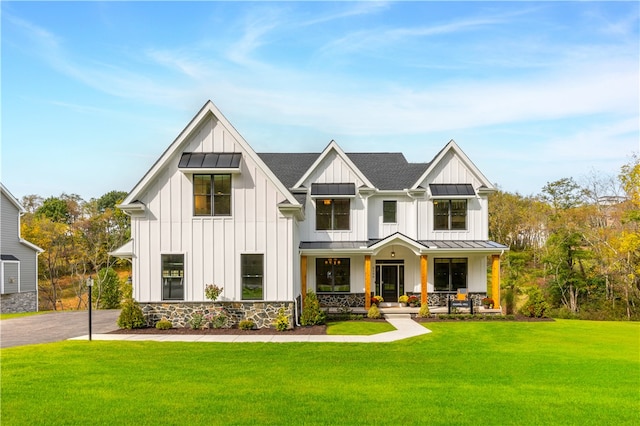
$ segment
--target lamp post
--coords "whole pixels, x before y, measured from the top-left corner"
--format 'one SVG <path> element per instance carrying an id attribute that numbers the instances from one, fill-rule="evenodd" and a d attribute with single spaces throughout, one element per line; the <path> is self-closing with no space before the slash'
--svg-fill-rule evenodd
<path id="1" fill-rule="evenodd" d="M 89 320 L 88 324 L 89 328 L 89 341 L 93 340 L 92 339 L 92 292 L 93 280 L 90 275 L 87 280 L 88 294 L 88 312 Z"/>

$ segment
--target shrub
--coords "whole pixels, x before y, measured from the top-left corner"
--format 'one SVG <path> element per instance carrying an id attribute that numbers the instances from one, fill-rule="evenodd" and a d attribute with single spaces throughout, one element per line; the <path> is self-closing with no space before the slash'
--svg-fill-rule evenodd
<path id="1" fill-rule="evenodd" d="M 421 302 L 419 297 L 415 295 L 412 295 L 408 297 L 408 303 L 412 305 L 416 305 L 420 306 Z"/>
<path id="2" fill-rule="evenodd" d="M 230 316 L 226 309 L 222 308 L 217 313 L 215 312 L 205 317 L 205 321 L 209 323 L 211 328 L 218 329 L 227 327 L 229 323 L 229 318 Z"/>
<path id="3" fill-rule="evenodd" d="M 367 313 L 368 318 L 375 319 L 380 319 L 382 316 L 380 311 L 376 304 L 372 305 L 368 311 L 368 315 Z"/>
<path id="4" fill-rule="evenodd" d="M 406 295 L 402 295 L 398 298 L 398 302 L 401 303 L 408 303 L 409 298 L 410 297 Z"/>
<path id="5" fill-rule="evenodd" d="M 422 305 L 419 310 L 418 316 L 422 318 L 426 318 L 430 316 L 430 312 L 429 309 L 428 304 L 424 304 L 426 305 Z"/>
<path id="6" fill-rule="evenodd" d="M 205 296 L 209 299 L 213 301 L 214 301 L 218 298 L 221 293 L 223 289 L 223 288 L 213 284 L 212 284 L 205 286 Z"/>
<path id="7" fill-rule="evenodd" d="M 545 318 L 547 313 L 550 308 L 549 304 L 545 300 L 541 290 L 537 287 L 532 287 L 527 291 L 528 299 L 526 303 L 522 306 L 521 310 L 521 314 L 528 317 L 537 318 Z"/>
<path id="8" fill-rule="evenodd" d="M 201 329 L 203 326 L 205 322 L 204 316 L 202 313 L 198 312 L 193 312 L 192 317 L 189 321 L 189 323 L 192 329 L 197 330 Z"/>
<path id="9" fill-rule="evenodd" d="M 156 323 L 155 328 L 161 330 L 167 330 L 172 328 L 172 323 L 168 320 L 164 318 L 162 319 Z"/>
<path id="10" fill-rule="evenodd" d="M 137 302 L 132 299 L 128 299 L 123 303 L 121 312 L 118 318 L 117 323 L 118 327 L 122 329 L 132 329 L 143 328 L 145 325 L 145 319 L 142 310 Z"/>
<path id="11" fill-rule="evenodd" d="M 255 322 L 253 320 L 249 319 L 244 319 L 239 322 L 239 328 L 243 330 L 251 330 L 255 328 L 256 326 Z"/>
<path id="12" fill-rule="evenodd" d="M 114 309 L 120 307 L 122 295 L 121 287 L 121 282 L 116 272 L 111 268 L 103 268 L 98 272 L 98 276 L 95 282 L 96 284 L 92 293 L 92 299 L 98 309 Z"/>
<path id="13" fill-rule="evenodd" d="M 384 302 L 384 300 L 382 296 L 378 295 L 371 297 L 371 303 L 375 305 L 379 305 L 380 303 Z"/>
<path id="14" fill-rule="evenodd" d="M 281 331 L 285 331 L 289 329 L 290 327 L 289 318 L 285 313 L 285 312 L 284 308 L 280 308 L 278 315 L 275 322 L 274 323 L 276 330 Z"/>
<path id="15" fill-rule="evenodd" d="M 321 325 L 325 323 L 326 319 L 326 314 L 320 307 L 320 305 L 316 295 L 313 291 L 309 291 L 305 297 L 304 302 L 304 306 L 302 311 L 300 323 L 304 326 Z"/>

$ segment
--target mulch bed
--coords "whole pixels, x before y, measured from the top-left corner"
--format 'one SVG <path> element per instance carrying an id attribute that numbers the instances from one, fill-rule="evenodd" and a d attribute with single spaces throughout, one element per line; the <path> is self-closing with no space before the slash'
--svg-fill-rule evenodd
<path id="1" fill-rule="evenodd" d="M 159 330 L 155 328 L 130 329 L 121 329 L 110 332 L 109 334 L 131 334 L 190 335 L 272 335 L 276 334 L 281 335 L 326 335 L 326 325 L 317 325 L 319 326 L 297 327 L 291 330 L 281 331 L 271 328 L 266 328 L 251 330 L 243 330 L 238 328 L 218 329 L 205 329 L 195 330 L 188 328 L 174 328 L 167 330 Z"/>

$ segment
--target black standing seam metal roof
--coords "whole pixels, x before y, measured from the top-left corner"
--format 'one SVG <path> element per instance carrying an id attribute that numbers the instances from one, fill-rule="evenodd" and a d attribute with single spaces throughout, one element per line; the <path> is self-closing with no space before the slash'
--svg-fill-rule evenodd
<path id="1" fill-rule="evenodd" d="M 19 261 L 19 259 L 13 255 L 8 255 L 2 254 L 4 255 L 0 255 L 0 260 L 5 261 Z"/>
<path id="2" fill-rule="evenodd" d="M 225 168 L 238 168 L 242 157 L 242 153 L 216 153 L 212 152 L 202 153 L 197 152 L 189 153 L 186 152 L 182 154 L 178 167 L 181 168 L 202 168 L 206 169 Z"/>
<path id="3" fill-rule="evenodd" d="M 433 196 L 475 196 L 475 192 L 473 186 L 470 184 L 429 184 L 430 189 Z"/>
<path id="4" fill-rule="evenodd" d="M 421 240 L 416 242 L 427 248 L 446 249 L 469 250 L 479 249 L 481 250 L 492 249 L 499 250 L 508 249 L 508 247 L 493 241 L 487 240 L 469 240 L 465 241 L 449 240 Z M 334 250 L 347 249 L 358 249 L 362 247 L 369 247 L 382 240 L 378 239 L 374 239 L 366 241 L 319 241 L 301 242 L 299 248 L 302 249 Z"/>
<path id="5" fill-rule="evenodd" d="M 311 188 L 311 195 L 314 196 L 355 196 L 356 193 L 355 188 L 355 184 L 351 183 L 312 183 Z"/>

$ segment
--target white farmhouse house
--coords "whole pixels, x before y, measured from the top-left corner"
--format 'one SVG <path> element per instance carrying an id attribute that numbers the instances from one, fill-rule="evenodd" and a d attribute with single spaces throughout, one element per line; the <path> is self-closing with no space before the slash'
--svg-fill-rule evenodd
<path id="1" fill-rule="evenodd" d="M 224 288 L 219 300 L 239 318 L 250 317 L 266 328 L 282 306 L 292 318 L 299 314 L 305 293 L 313 289 L 324 306 L 369 307 L 372 295 L 380 295 L 388 302 L 397 302 L 399 295 L 414 294 L 430 305 L 442 305 L 463 287 L 477 304 L 490 287 L 498 304 L 500 256 L 507 247 L 488 240 L 488 195 L 496 189 L 452 140 L 428 163 L 409 163 L 401 153 L 347 153 L 333 140 L 320 153 L 257 153 L 209 100 L 119 206 L 132 217 L 132 240 L 112 254 L 131 259 L 134 297 L 143 307 L 150 324 L 164 316 L 178 323 L 195 310 L 206 310 L 205 286 L 212 283 Z M 487 282 L 487 261 L 491 258 L 492 280 Z"/>

